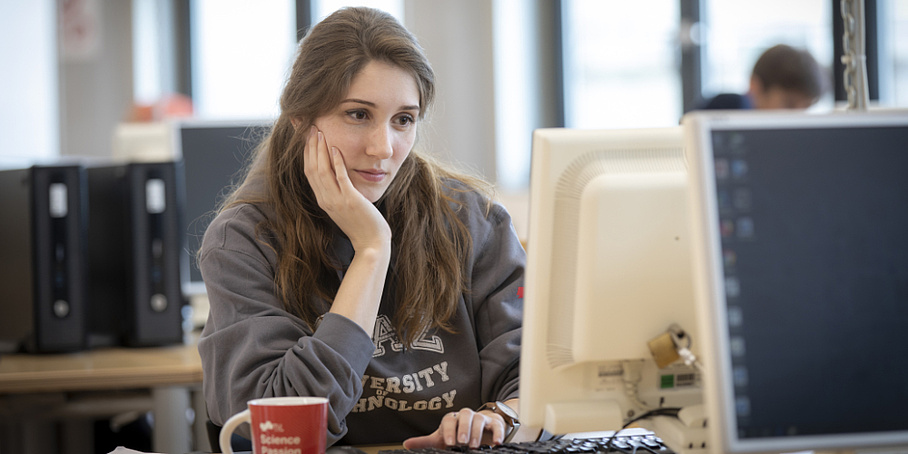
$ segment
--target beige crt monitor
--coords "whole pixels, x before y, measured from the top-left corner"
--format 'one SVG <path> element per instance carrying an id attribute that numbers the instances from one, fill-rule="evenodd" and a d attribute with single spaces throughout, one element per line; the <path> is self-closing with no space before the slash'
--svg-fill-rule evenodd
<path id="1" fill-rule="evenodd" d="M 534 132 L 531 179 L 524 318 L 521 361 L 521 390 L 520 413 L 522 422 L 557 434 L 620 429 L 626 419 L 652 408 L 692 406 L 700 402 L 699 376 L 695 368 L 678 361 L 658 368 L 647 345 L 652 339 L 667 335 L 670 326 L 680 327 L 687 339 L 693 337 L 693 351 L 699 348 L 695 323 L 689 248 L 687 174 L 680 127 L 625 130 L 540 129 Z"/>
<path id="2" fill-rule="evenodd" d="M 821 114 L 782 112 L 713 112 L 688 114 L 682 121 L 691 162 L 693 256 L 701 333 L 705 338 L 702 361 L 713 452 L 731 453 L 818 450 L 848 450 L 898 445 L 903 453 L 908 443 L 908 345 L 904 338 L 908 319 L 908 111 L 852 112 Z"/>

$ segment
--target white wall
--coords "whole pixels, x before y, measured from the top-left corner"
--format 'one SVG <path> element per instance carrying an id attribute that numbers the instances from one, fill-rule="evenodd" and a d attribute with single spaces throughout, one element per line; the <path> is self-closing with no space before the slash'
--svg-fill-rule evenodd
<path id="1" fill-rule="evenodd" d="M 0 167 L 17 167 L 63 155 L 96 156 L 110 156 L 112 135 L 116 124 L 129 114 L 132 98 L 131 1 L 77 0 L 67 2 L 67 15 L 62 14 L 63 3 L 56 0 L 0 0 L 0 59 L 3 69 L 0 73 L 0 135 L 4 138 L 0 148 Z"/>
<path id="2" fill-rule="evenodd" d="M 405 0 L 405 25 L 419 40 L 435 70 L 438 90 L 436 105 L 427 128 L 421 132 L 421 145 L 433 153 L 497 184 L 498 197 L 510 212 L 519 235 L 527 238 L 529 162 L 532 132 L 535 128 L 555 126 L 558 120 L 555 79 L 554 31 L 549 24 L 552 5 L 549 0 Z"/>
<path id="3" fill-rule="evenodd" d="M 495 151 L 495 120 L 492 2 L 485 0 L 405 0 L 405 26 L 418 38 L 435 70 L 437 91 L 435 108 L 421 133 L 420 146 L 441 157 L 453 161 L 493 182 L 496 174 Z"/>
<path id="4" fill-rule="evenodd" d="M 128 117 L 133 100 L 132 37 L 132 14 L 131 1 L 115 0 L 82 0 L 76 3 L 86 3 L 85 17 L 75 17 L 70 19 L 96 25 L 91 31 L 93 38 L 82 47 L 68 46 L 67 41 L 73 38 L 65 36 L 60 54 L 61 118 L 61 154 L 81 156 L 111 156 L 113 134 L 117 124 Z"/>

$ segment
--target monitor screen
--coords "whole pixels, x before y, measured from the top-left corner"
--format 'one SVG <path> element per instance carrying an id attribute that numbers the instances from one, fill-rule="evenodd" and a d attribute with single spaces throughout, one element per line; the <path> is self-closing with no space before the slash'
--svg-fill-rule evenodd
<path id="1" fill-rule="evenodd" d="M 908 155 L 908 111 L 823 114 L 734 112 L 690 114 L 683 120 L 692 166 L 694 253 L 701 327 L 707 337 L 704 375 L 717 452 L 753 452 L 862 447 L 908 443 L 908 343 L 901 337 L 908 319 Z"/>
<path id="2" fill-rule="evenodd" d="M 267 132 L 271 123 L 266 121 L 184 120 L 173 124 L 174 155 L 183 162 L 185 178 L 185 209 L 183 220 L 186 236 L 186 247 L 184 259 L 184 283 L 184 291 L 188 296 L 205 294 L 204 283 L 195 257 L 207 226 L 213 218 L 219 203 L 229 192 L 232 187 L 242 181 L 243 171 L 252 152 Z"/>
<path id="3" fill-rule="evenodd" d="M 650 348 L 653 339 L 665 340 L 680 332 L 693 341 L 691 350 L 698 350 L 688 231 L 687 173 L 680 126 L 670 128 L 621 130 L 541 129 L 534 131 L 527 250 L 528 254 L 521 364 L 521 422 L 558 434 L 620 429 L 628 419 L 655 408 L 692 406 L 701 402 L 699 374 L 693 366 L 680 361 L 657 362 Z"/>

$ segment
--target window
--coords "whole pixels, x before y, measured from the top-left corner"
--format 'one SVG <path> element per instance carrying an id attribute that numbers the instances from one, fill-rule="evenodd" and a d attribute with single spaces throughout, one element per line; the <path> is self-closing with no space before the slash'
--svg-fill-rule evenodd
<path id="1" fill-rule="evenodd" d="M 524 0 L 499 0 L 494 3 L 493 15 L 495 68 L 494 72 L 495 96 L 495 120 L 497 184 L 500 189 L 507 191 L 524 189 L 529 181 L 531 154 L 533 128 L 540 123 L 540 104 L 533 97 L 539 97 L 541 90 L 537 89 L 543 76 L 538 69 L 538 44 L 532 41 L 535 30 L 532 26 L 536 19 Z"/>
<path id="2" fill-rule="evenodd" d="M 363 0 L 359 1 L 339 0 L 311 0 L 313 22 L 316 23 L 336 10 L 346 6 L 367 6 L 385 11 L 396 17 L 399 21 L 403 22 L 404 16 L 404 0 Z"/>
<path id="3" fill-rule="evenodd" d="M 600 0 L 565 0 L 563 4 L 563 40 L 565 124 L 569 128 L 610 128 L 651 127 L 676 125 L 682 115 L 678 41 L 679 13 L 679 0 L 641 0 L 630 2 L 604 2 Z"/>
<path id="4" fill-rule="evenodd" d="M 160 2 L 156 0 L 133 0 L 132 5 L 134 98 L 136 102 L 143 104 L 152 104 L 160 100 L 163 96 L 176 91 L 173 78 L 168 76 L 173 72 L 173 55 L 167 51 L 172 48 L 173 27 L 168 18 L 172 13 L 169 2 Z"/>
<path id="5" fill-rule="evenodd" d="M 757 2 L 731 2 L 720 0 L 706 0 L 701 17 L 704 34 L 702 42 L 702 90 L 705 97 L 727 92 L 734 93 L 744 93 L 748 90 L 751 71 L 755 62 L 762 52 L 776 44 L 785 44 L 810 51 L 819 64 L 831 72 L 833 64 L 833 43 L 831 2 L 827 0 L 765 0 Z M 831 91 L 817 104 L 818 108 L 831 108 L 833 96 Z"/>
<path id="6" fill-rule="evenodd" d="M 207 118 L 272 118 L 279 114 L 279 98 L 295 56 L 297 41 L 296 6 L 305 3 L 292 0 L 272 0 L 256 2 L 241 0 L 192 0 L 190 8 L 192 94 L 196 116 Z M 358 3 L 340 0 L 317 0 L 311 2 L 313 21 L 318 21 L 342 6 L 361 4 L 386 10 L 400 19 L 403 15 L 403 0 L 373 0 Z"/>
<path id="7" fill-rule="evenodd" d="M 293 59 L 296 46 L 296 27 L 295 2 L 291 0 L 272 0 L 253 2 L 242 0 L 192 0 L 190 8 L 192 90 L 195 113 L 198 117 L 213 118 L 275 118 L 279 112 L 279 97 Z"/>
<path id="8" fill-rule="evenodd" d="M 0 104 L 0 133 L 5 139 L 0 151 L 0 167 L 18 167 L 30 164 L 31 160 L 58 156 L 60 147 L 58 86 L 59 82 L 58 68 L 57 17 L 55 9 L 56 2 L 5 2 L 0 9 L 0 38 L 7 42 L 1 52 L 4 64 L 0 77 L 3 94 Z"/>
<path id="9" fill-rule="evenodd" d="M 908 107 L 908 2 L 901 0 L 882 0 L 878 2 L 879 14 L 878 24 L 880 37 L 879 41 L 880 65 L 880 101 L 882 105 Z"/>

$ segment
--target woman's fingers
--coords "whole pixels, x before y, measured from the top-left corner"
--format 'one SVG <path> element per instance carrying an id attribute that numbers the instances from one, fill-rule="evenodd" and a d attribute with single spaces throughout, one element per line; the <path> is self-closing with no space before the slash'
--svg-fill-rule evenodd
<path id="1" fill-rule="evenodd" d="M 442 435 L 446 446 L 452 446 L 459 444 L 457 438 L 457 424 L 458 412 L 450 412 L 442 419 L 441 429 Z"/>
<path id="2" fill-rule="evenodd" d="M 321 131 L 317 131 L 317 159 L 319 174 L 323 176 L 325 183 L 332 182 L 336 181 L 332 158 L 329 156 L 329 152 L 327 144 L 323 134 Z M 330 186 L 337 186 L 335 185 L 327 185 Z"/>
<path id="3" fill-rule="evenodd" d="M 442 419 L 438 429 L 430 435 L 411 438 L 405 441 L 404 446 L 408 449 L 417 449 L 431 447 L 442 449 L 452 446 L 463 445 L 468 445 L 473 448 L 477 448 L 483 444 L 494 445 L 502 443 L 505 432 L 505 424 L 502 417 L 490 412 L 478 413 L 466 408 L 456 412 L 447 413 Z"/>
<path id="4" fill-rule="evenodd" d="M 464 445 L 469 444 L 471 440 L 474 426 L 474 417 L 476 413 L 469 409 L 465 408 L 458 413 L 457 430 L 457 443 Z M 481 434 L 481 428 L 480 430 L 480 436 Z"/>
<path id="5" fill-rule="evenodd" d="M 304 171 L 316 197 L 320 204 L 323 203 L 325 196 L 325 186 L 319 161 L 319 144 L 322 140 L 321 134 L 315 126 L 311 126 L 304 153 Z"/>
<path id="6" fill-rule="evenodd" d="M 336 190 L 338 187 L 336 182 L 336 178 L 332 163 L 332 159 L 329 155 L 327 144 L 322 131 L 316 131 L 316 156 L 317 170 L 319 181 L 322 185 L 322 189 L 326 191 Z M 325 195 L 332 195 L 330 193 Z"/>
<path id="7" fill-rule="evenodd" d="M 334 173 L 339 187 L 342 192 L 356 191 L 356 190 L 349 178 L 343 159 L 342 155 L 336 147 L 331 147 L 331 154 L 333 161 Z"/>
<path id="8" fill-rule="evenodd" d="M 328 210 L 340 203 L 340 199 L 343 195 L 338 180 L 336 169 L 341 168 L 346 179 L 346 170 L 341 156 L 334 156 L 329 152 L 326 140 L 322 132 L 312 125 L 305 150 L 304 170 L 307 177 L 319 203 L 324 209 Z"/>
<path id="9" fill-rule="evenodd" d="M 477 438 L 481 438 L 487 429 L 491 431 L 491 439 L 489 444 L 496 445 L 501 444 L 504 440 L 506 426 L 502 417 L 496 414 L 492 417 L 489 417 L 482 413 L 477 413 L 478 416 L 484 416 L 484 420 L 482 425 L 478 432 Z"/>
<path id="10" fill-rule="evenodd" d="M 500 444 L 503 440 L 504 436 L 504 421 L 500 416 L 490 413 L 480 413 L 466 408 L 455 414 L 456 428 L 456 444 L 467 445 L 474 448 L 478 447 L 482 444 Z M 449 438 L 445 437 L 447 442 Z"/>

